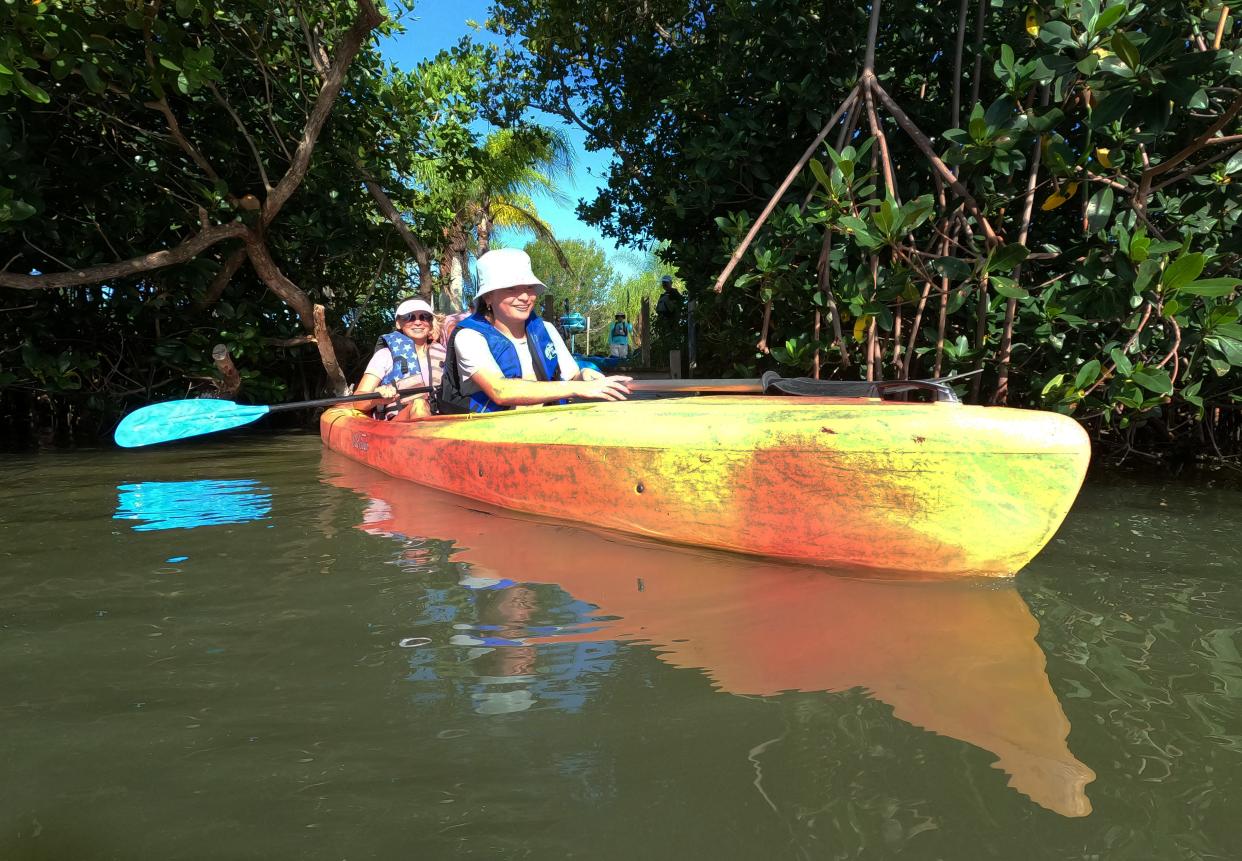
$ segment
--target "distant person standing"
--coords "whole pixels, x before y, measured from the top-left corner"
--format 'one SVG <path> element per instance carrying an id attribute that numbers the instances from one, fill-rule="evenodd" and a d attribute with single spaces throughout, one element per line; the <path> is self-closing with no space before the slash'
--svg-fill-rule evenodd
<path id="1" fill-rule="evenodd" d="M 672 276 L 664 275 L 661 279 L 663 291 L 656 305 L 656 315 L 670 332 L 675 332 L 679 330 L 682 310 L 684 303 L 684 297 L 674 286 Z"/>
<path id="2" fill-rule="evenodd" d="M 626 321 L 626 315 L 622 313 L 617 313 L 609 333 L 609 355 L 624 361 L 629 357 L 629 344 L 633 329 L 632 325 Z"/>

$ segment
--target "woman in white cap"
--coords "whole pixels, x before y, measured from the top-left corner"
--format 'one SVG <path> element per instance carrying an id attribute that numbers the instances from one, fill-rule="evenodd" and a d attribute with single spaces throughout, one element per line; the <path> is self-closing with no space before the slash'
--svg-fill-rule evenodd
<path id="1" fill-rule="evenodd" d="M 518 249 L 494 249 L 478 259 L 479 288 L 475 301 L 475 313 L 459 322 L 449 343 L 439 404 L 442 413 L 487 412 L 552 403 L 571 398 L 622 400 L 629 394 L 629 377 L 604 375 L 592 369 L 579 369 L 557 329 L 537 316 L 537 299 L 548 289 L 532 272 L 529 255 Z"/>
<path id="2" fill-rule="evenodd" d="M 380 337 L 362 379 L 355 390 L 356 394 L 376 393 L 376 401 L 359 403 L 359 409 L 373 408 L 375 418 L 405 420 L 431 415 L 429 393 L 398 399 L 398 388 L 439 386 L 444 358 L 444 348 L 439 342 L 439 321 L 430 304 L 421 299 L 408 299 L 399 304 L 395 313 L 395 330 Z"/>

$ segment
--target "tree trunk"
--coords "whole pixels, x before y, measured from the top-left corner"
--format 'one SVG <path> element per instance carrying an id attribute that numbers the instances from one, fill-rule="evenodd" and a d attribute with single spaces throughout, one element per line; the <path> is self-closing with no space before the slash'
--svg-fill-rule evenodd
<path id="1" fill-rule="evenodd" d="M 313 308 L 314 328 L 317 344 L 323 365 L 327 374 L 329 388 L 334 396 L 344 396 L 348 388 L 348 384 L 338 363 L 332 339 L 326 323 L 324 306 L 315 303 Z"/>
<path id="2" fill-rule="evenodd" d="M 216 344 L 212 351 L 212 359 L 220 375 L 218 385 L 220 397 L 229 398 L 234 397 L 240 389 L 242 384 L 240 375 L 234 363 L 229 350 L 225 344 Z"/>
<path id="3" fill-rule="evenodd" d="M 493 227 L 493 222 L 490 215 L 490 211 L 485 207 L 482 212 L 477 227 L 477 239 L 478 251 L 479 257 L 486 253 L 490 248 L 490 234 Z"/>

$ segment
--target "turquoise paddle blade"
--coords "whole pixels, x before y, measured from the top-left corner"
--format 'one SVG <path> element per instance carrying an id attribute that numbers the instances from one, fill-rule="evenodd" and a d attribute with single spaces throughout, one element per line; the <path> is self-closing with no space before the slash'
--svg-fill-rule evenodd
<path id="1" fill-rule="evenodd" d="M 250 423 L 268 413 L 269 407 L 265 405 L 239 405 L 229 401 L 210 399 L 197 399 L 165 402 L 142 407 L 125 417 L 114 432 L 114 440 L 120 446 L 129 448 L 150 445 L 230 429 Z"/>

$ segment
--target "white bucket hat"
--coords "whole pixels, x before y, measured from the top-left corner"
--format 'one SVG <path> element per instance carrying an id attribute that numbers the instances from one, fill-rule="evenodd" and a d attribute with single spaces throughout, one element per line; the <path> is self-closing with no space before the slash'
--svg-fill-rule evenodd
<path id="1" fill-rule="evenodd" d="M 517 249 L 497 249 L 488 252 L 478 258 L 477 264 L 479 283 L 476 298 L 481 298 L 491 292 L 512 287 L 525 286 L 536 288 L 536 295 L 540 295 L 547 291 L 546 285 L 534 275 L 529 257 L 524 251 Z"/>
<path id="2" fill-rule="evenodd" d="M 398 317 L 409 315 L 421 311 L 434 315 L 434 311 L 431 305 L 424 300 L 420 299 L 407 299 L 399 304 L 395 310 L 395 316 Z"/>

